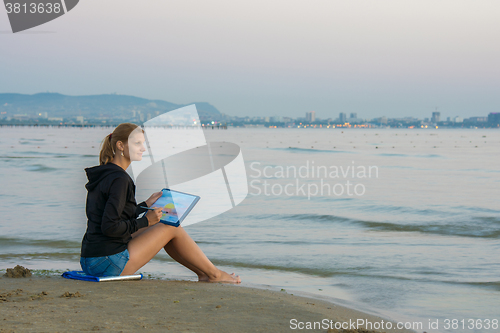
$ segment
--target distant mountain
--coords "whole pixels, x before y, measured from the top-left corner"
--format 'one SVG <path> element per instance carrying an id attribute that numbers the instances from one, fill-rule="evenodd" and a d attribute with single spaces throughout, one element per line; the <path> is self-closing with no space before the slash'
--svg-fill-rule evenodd
<path id="1" fill-rule="evenodd" d="M 216 119 L 224 116 L 215 107 L 208 103 L 204 102 L 198 102 L 182 105 L 160 100 L 152 100 L 126 95 L 111 94 L 80 96 L 69 96 L 56 93 L 40 93 L 31 95 L 11 93 L 0 93 L 0 111 L 5 115 L 4 111 L 10 116 L 17 114 L 24 114 L 30 116 L 36 116 L 41 113 L 47 112 L 49 117 L 70 117 L 83 116 L 86 118 L 109 118 L 128 119 L 141 114 L 146 118 L 148 114 L 152 117 L 190 104 L 196 104 L 200 118 L 205 119 Z"/>

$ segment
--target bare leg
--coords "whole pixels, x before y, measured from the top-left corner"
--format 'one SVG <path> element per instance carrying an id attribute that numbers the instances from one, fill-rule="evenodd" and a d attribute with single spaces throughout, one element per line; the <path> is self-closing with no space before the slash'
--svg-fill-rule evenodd
<path id="1" fill-rule="evenodd" d="M 188 263 L 185 259 L 180 256 L 172 245 L 170 241 L 168 244 L 164 246 L 164 250 L 168 253 L 170 257 L 181 264 L 194 272 L 198 275 L 198 280 L 201 281 L 208 281 L 209 279 L 207 275 L 193 266 Z M 132 234 L 132 238 L 136 237 L 141 234 L 149 228 L 150 227 L 146 227 L 140 229 L 136 232 Z"/>
<path id="2" fill-rule="evenodd" d="M 146 227 L 139 229 L 139 230 L 132 234 L 131 235 L 132 239 L 133 238 L 139 235 L 148 229 L 150 227 Z"/>
<path id="3" fill-rule="evenodd" d="M 204 279 L 205 281 L 214 282 L 222 281 L 227 282 L 234 282 L 238 283 L 241 282 L 239 276 L 230 275 L 216 268 L 182 227 L 178 228 L 178 234 L 168 244 L 177 254 L 181 258 L 187 263 L 186 267 L 194 266 L 194 273 L 198 270 L 202 272 L 209 279 Z"/>
<path id="4" fill-rule="evenodd" d="M 178 254 L 171 242 L 168 243 L 168 244 L 164 246 L 165 251 L 169 254 L 169 256 L 181 264 L 194 272 L 198 275 L 198 280 L 201 281 L 208 281 L 209 279 L 207 275 L 203 272 L 199 270 L 194 266 L 193 266 Z"/>
<path id="5" fill-rule="evenodd" d="M 128 275 L 134 273 L 148 262 L 163 248 L 170 254 L 170 252 L 174 255 L 174 259 L 193 271 L 200 277 L 207 276 L 209 282 L 227 282 L 238 283 L 242 280 L 237 276 L 231 275 L 216 268 L 204 254 L 198 246 L 185 231 L 182 227 L 174 227 L 159 223 L 135 235 L 128 245 L 128 249 L 130 258 L 121 275 Z"/>

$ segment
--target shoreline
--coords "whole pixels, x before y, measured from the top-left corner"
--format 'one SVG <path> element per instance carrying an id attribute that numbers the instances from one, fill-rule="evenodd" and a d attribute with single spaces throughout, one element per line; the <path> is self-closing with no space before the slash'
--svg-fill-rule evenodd
<path id="1" fill-rule="evenodd" d="M 302 289 L 298 285 L 290 286 L 281 283 L 273 284 L 267 283 L 270 281 L 253 282 L 249 282 L 245 279 L 241 284 L 235 284 L 236 287 L 247 288 L 259 290 L 276 292 L 280 294 L 287 294 L 329 304 L 338 306 L 369 315 L 373 317 L 381 318 L 387 321 L 397 322 L 398 318 L 397 314 L 380 312 L 369 305 L 351 300 L 348 298 L 342 298 L 342 291 L 340 290 L 332 296 L 331 293 L 325 295 L 316 293 L 314 291 Z M 143 280 L 150 280 L 168 282 L 198 282 L 196 276 L 190 278 L 185 274 L 181 274 L 189 271 L 183 267 L 178 266 L 180 269 L 176 272 L 172 272 L 172 266 L 168 269 L 172 274 L 165 275 L 160 273 L 156 270 L 150 271 L 140 269 L 136 274 L 143 274 Z M 74 270 L 81 270 L 81 268 L 72 267 L 72 269 L 68 268 L 64 269 L 29 269 L 33 273 L 32 277 L 60 277 L 65 271 Z M 7 269 L 0 269 L 0 278 L 3 277 Z M 226 267 L 220 266 L 226 271 L 231 271 L 230 267 Z M 172 260 L 168 262 L 174 263 L 177 267 L 177 262 Z M 278 280 L 283 279 L 283 276 L 277 276 Z M 10 265 L 14 268 L 15 264 Z"/>
<path id="2" fill-rule="evenodd" d="M 351 331 L 334 328 L 342 325 L 346 328 L 360 318 L 376 325 L 383 321 L 387 326 L 387 320 L 336 304 L 321 300 L 270 290 L 231 284 L 153 279 L 145 278 L 133 281 L 93 282 L 66 279 L 59 276 L 46 275 L 21 278 L 0 277 L 0 293 L 2 332 L 31 331 L 88 331 L 103 330 L 115 332 L 131 332 L 140 329 L 156 332 L 162 332 L 166 330 L 204 332 L 237 331 L 245 332 L 266 331 L 278 332 L 294 330 L 301 331 L 308 329 L 300 329 L 301 325 L 317 325 L 313 331 L 324 332 L 368 332 L 363 329 Z M 377 332 L 414 332 L 404 329 L 376 329 Z"/>

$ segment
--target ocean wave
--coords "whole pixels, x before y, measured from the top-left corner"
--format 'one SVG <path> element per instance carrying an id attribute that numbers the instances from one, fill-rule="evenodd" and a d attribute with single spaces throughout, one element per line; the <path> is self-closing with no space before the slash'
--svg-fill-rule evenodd
<path id="1" fill-rule="evenodd" d="M 40 172 L 51 172 L 57 170 L 57 168 L 49 167 L 42 164 L 35 164 L 33 165 L 32 165 L 25 167 L 25 170 L 29 171 Z"/>
<path id="2" fill-rule="evenodd" d="M 30 246 L 43 247 L 63 249 L 72 249 L 81 247 L 81 242 L 65 240 L 38 239 L 17 238 L 13 237 L 4 237 L 0 236 L 0 242 L 2 245 L 2 247 L 11 246 Z"/>
<path id="3" fill-rule="evenodd" d="M 338 222 L 349 222 L 356 221 L 350 218 L 349 218 L 332 215 L 320 214 L 286 214 L 282 215 L 275 215 L 281 219 L 289 220 L 302 220 L 300 221 L 309 220 L 317 221 Z"/>
<path id="4" fill-rule="evenodd" d="M 369 229 L 376 231 L 408 232 L 416 232 L 426 234 L 431 234 L 449 236 L 492 238 L 500 238 L 500 230 L 487 228 L 479 229 L 475 226 L 468 226 L 452 224 L 409 224 L 401 224 L 386 222 L 359 221 L 358 223 Z"/>
<path id="5" fill-rule="evenodd" d="M 31 138 L 32 139 L 28 138 L 20 138 L 20 140 L 30 141 L 34 141 L 38 142 L 45 141 L 45 139 L 41 139 Z"/>
<path id="6" fill-rule="evenodd" d="M 432 234 L 450 236 L 468 237 L 477 238 L 488 238 L 495 239 L 500 238 L 500 229 L 497 227 L 490 227 L 486 225 L 482 225 L 479 223 L 439 223 L 417 224 L 401 224 L 386 222 L 358 221 L 355 222 L 371 230 L 388 232 L 416 232 L 426 234 Z"/>
<path id="7" fill-rule="evenodd" d="M 437 154 L 425 154 L 423 155 L 414 155 L 414 157 L 429 158 L 445 158 L 444 156 Z"/>
<path id="8" fill-rule="evenodd" d="M 456 208 L 471 211 L 483 213 L 494 213 L 496 214 L 500 213 L 500 210 L 496 209 L 487 208 L 481 207 L 473 207 L 475 206 L 470 207 L 461 205 L 452 208 Z"/>
<path id="9" fill-rule="evenodd" d="M 438 154 L 409 154 L 391 153 L 380 153 L 376 154 L 373 154 L 377 156 L 392 157 L 407 157 L 426 158 L 441 158 L 445 159 L 447 158 L 443 156 Z M 377 143 L 373 143 L 372 145 L 378 145 Z"/>
<path id="10" fill-rule="evenodd" d="M 22 157 L 29 157 L 31 158 L 43 156 L 49 157 L 60 158 L 65 158 L 73 156 L 78 156 L 82 154 L 62 153 L 64 154 L 58 153 L 49 152 L 33 151 L 24 151 L 17 154 Z"/>
<path id="11" fill-rule="evenodd" d="M 77 262 L 79 262 L 80 258 L 80 249 L 78 249 L 78 252 L 73 253 L 51 252 L 44 252 L 38 253 L 34 252 L 30 253 L 4 253 L 0 254 L 0 259 L 5 260 L 21 259 L 22 260 L 63 260 L 61 259 Z"/>
<path id="12" fill-rule="evenodd" d="M 386 232 L 416 232 L 426 234 L 479 238 L 486 238 L 495 239 L 500 238 L 500 219 L 495 217 L 471 217 L 470 221 L 436 222 L 407 224 L 387 222 L 360 220 L 333 215 L 317 214 L 291 214 L 277 215 L 266 215 L 271 219 L 275 218 L 287 220 L 310 221 L 350 224 L 360 226 L 368 230 Z M 430 212 L 427 214 L 431 215 L 434 213 Z"/>
<path id="13" fill-rule="evenodd" d="M 463 284 L 467 284 L 479 287 L 491 289 L 495 290 L 500 291 L 500 281 L 497 281 L 493 282 L 468 282 Z"/>
<path id="14" fill-rule="evenodd" d="M 14 159 L 33 159 L 38 158 L 40 157 L 26 156 L 0 156 L 0 159 L 7 159 L 5 160 Z"/>
<path id="15" fill-rule="evenodd" d="M 266 148 L 269 150 L 274 150 L 285 151 L 295 153 L 347 153 L 354 154 L 356 153 L 351 151 L 333 150 L 326 150 L 310 148 L 289 147 L 287 148 Z"/>
<path id="16" fill-rule="evenodd" d="M 72 157 L 93 158 L 97 158 L 100 156 L 97 154 L 64 154 L 56 153 L 58 154 L 52 153 L 30 152 L 23 152 L 22 155 L 14 156 L 16 155 L 0 155 L 0 159 L 8 160 L 11 159 L 29 159 L 52 158 L 68 158 Z M 28 156 L 30 155 L 36 155 L 34 156 Z"/>
<path id="17" fill-rule="evenodd" d="M 500 291 L 500 281 L 491 281 L 486 282 L 470 281 L 462 281 L 450 280 L 436 281 L 432 280 L 432 282 L 438 282 L 450 285 L 465 285 L 475 287 L 488 289 L 493 290 Z"/>
<path id="18" fill-rule="evenodd" d="M 473 172 L 477 172 L 494 173 L 500 173 L 500 170 L 486 169 L 481 169 L 478 168 L 474 169 L 461 169 L 456 171 L 464 171 L 469 172 L 469 171 Z"/>
<path id="19" fill-rule="evenodd" d="M 377 155 L 379 155 L 379 156 L 396 157 L 406 157 L 411 156 L 406 154 L 389 153 L 382 153 Z"/>
<path id="20" fill-rule="evenodd" d="M 422 209 L 406 206 L 383 205 L 377 204 L 367 204 L 357 209 L 363 211 L 371 212 L 396 213 L 405 213 L 417 216 L 419 215 L 430 216 L 448 216 L 452 213 L 428 208 Z"/>

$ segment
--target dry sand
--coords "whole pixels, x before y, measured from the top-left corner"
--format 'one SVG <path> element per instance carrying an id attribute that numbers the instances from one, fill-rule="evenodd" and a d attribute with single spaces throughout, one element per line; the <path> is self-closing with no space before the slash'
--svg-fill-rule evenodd
<path id="1" fill-rule="evenodd" d="M 272 332 L 311 331 L 307 330 L 290 329 L 290 320 L 294 318 L 302 322 L 317 322 L 327 319 L 340 322 L 365 318 L 374 322 L 382 319 L 326 302 L 296 296 L 282 292 L 249 288 L 237 285 L 183 281 L 147 280 L 100 282 L 100 283 L 66 279 L 58 276 L 36 276 L 20 278 L 10 278 L 3 276 L 0 279 L 0 332 L 68 332 L 91 331 L 122 332 L 163 332 L 167 331 L 186 332 Z M 329 332 L 359 332 L 333 329 Z M 326 328 L 312 330 L 318 332 L 328 332 Z M 383 330 L 389 332 L 409 332 L 402 330 Z"/>

